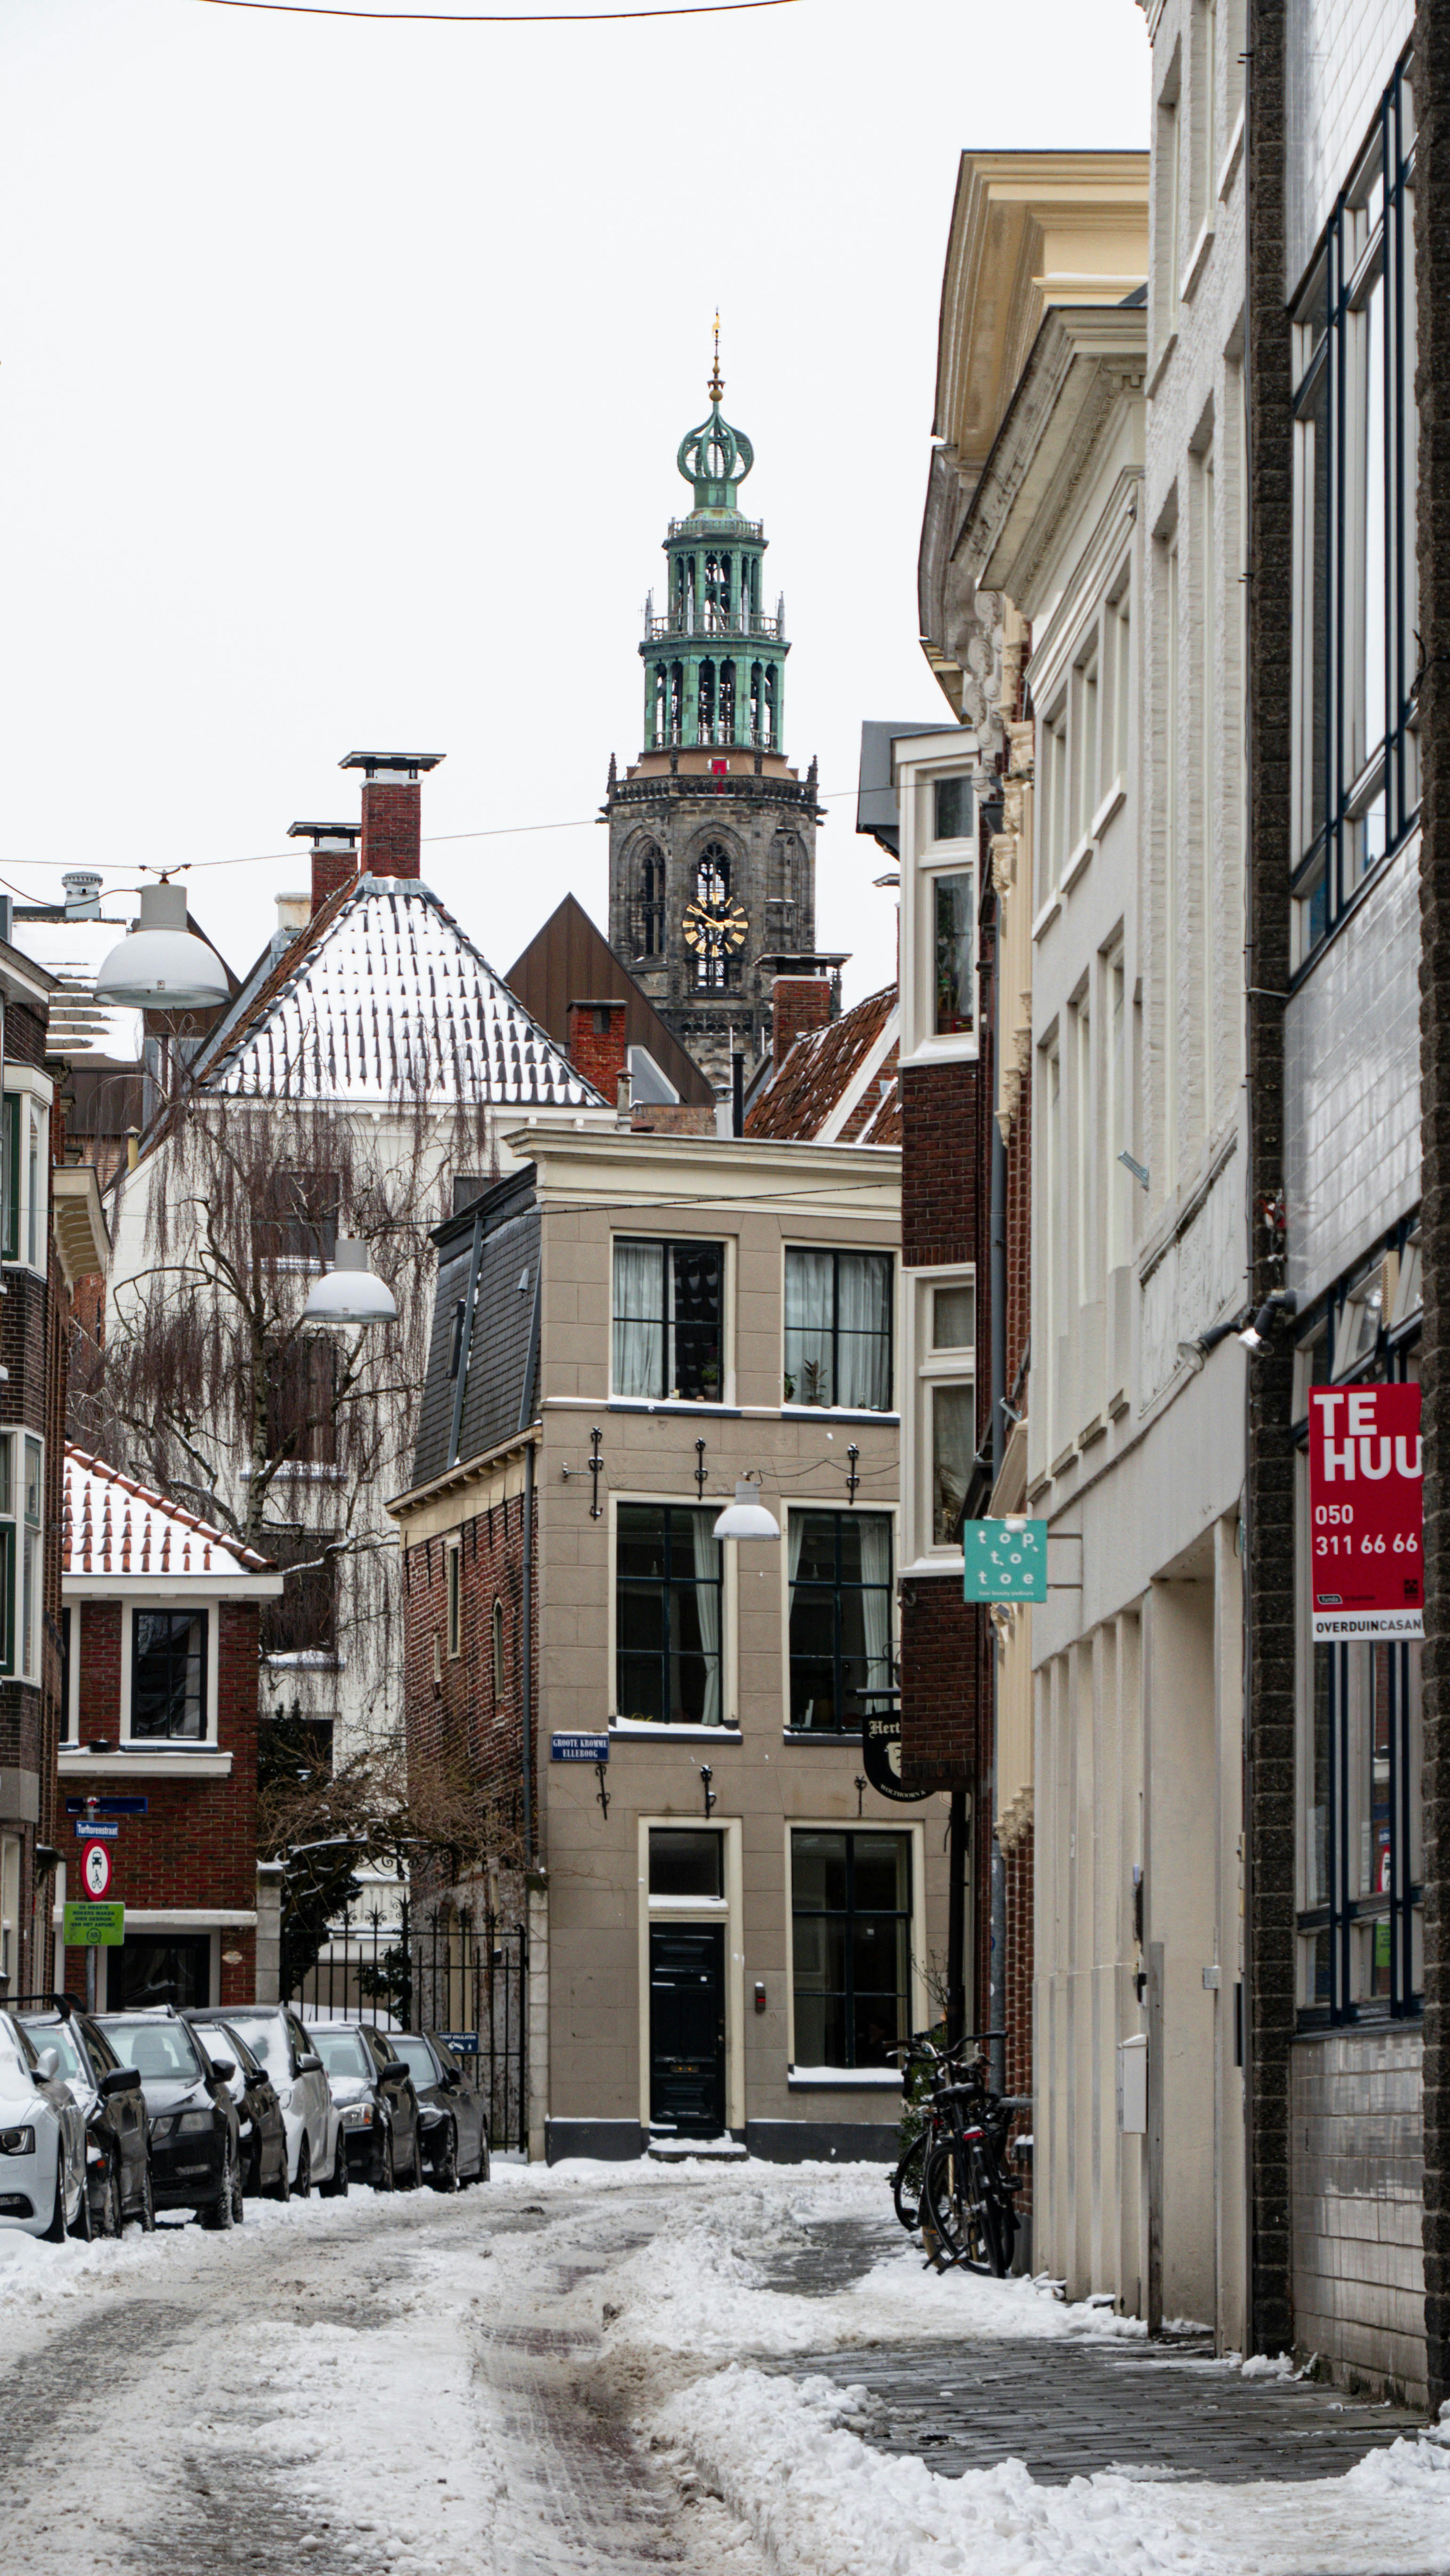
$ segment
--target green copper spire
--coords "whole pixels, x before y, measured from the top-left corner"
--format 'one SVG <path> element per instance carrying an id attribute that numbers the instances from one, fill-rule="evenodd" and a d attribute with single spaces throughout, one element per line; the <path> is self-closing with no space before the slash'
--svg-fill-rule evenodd
<path id="1" fill-rule="evenodd" d="M 738 489 L 754 462 L 752 442 L 723 418 L 717 314 L 709 416 L 680 441 L 677 469 L 694 491 L 694 509 L 685 519 L 672 522 L 664 545 L 670 566 L 667 614 L 658 618 L 649 602 L 641 647 L 646 679 L 645 750 L 699 747 L 782 752 L 784 657 L 786 653 L 783 600 L 772 618 L 762 609 L 764 527 L 739 515 Z"/>

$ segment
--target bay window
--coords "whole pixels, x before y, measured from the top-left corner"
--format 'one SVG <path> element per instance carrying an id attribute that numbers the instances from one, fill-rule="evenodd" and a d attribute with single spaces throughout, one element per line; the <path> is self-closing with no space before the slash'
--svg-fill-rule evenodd
<path id="1" fill-rule="evenodd" d="M 712 1532 L 718 1506 L 703 1510 L 659 1503 L 620 1503 L 616 1511 L 616 1712 L 622 1720 L 712 1726 L 722 1724 L 722 1549 Z"/>
<path id="2" fill-rule="evenodd" d="M 889 1411 L 892 1401 L 892 1307 L 894 1263 L 891 1255 L 788 1247 L 785 1254 L 784 1400 L 789 1403 L 875 1411 Z"/>
<path id="3" fill-rule="evenodd" d="M 1296 312 L 1295 621 L 1295 859 L 1296 958 L 1302 962 L 1335 926 L 1367 874 L 1405 837 L 1419 806 L 1416 532 L 1415 286 L 1413 252 L 1414 118 L 1404 64 L 1382 99 L 1372 142 L 1332 219 L 1319 260 Z"/>
<path id="4" fill-rule="evenodd" d="M 615 1239 L 613 1250 L 613 1392 L 616 1397 L 716 1403 L 723 1401 L 723 1303 L 724 1247 L 716 1242 Z"/>
<path id="5" fill-rule="evenodd" d="M 792 1730 L 833 1733 L 861 1730 L 861 1694 L 888 1690 L 892 1682 L 892 1525 L 890 1516 L 861 1511 L 792 1510 L 788 1514 L 789 1628 L 789 1724 Z"/>
<path id="6" fill-rule="evenodd" d="M 975 1368 L 975 1291 L 973 1272 L 922 1277 L 916 1283 L 917 1451 L 923 1488 L 920 1505 L 922 1534 L 928 1550 L 959 1549 L 960 1523 L 977 1447 Z"/>
<path id="7" fill-rule="evenodd" d="M 39 1438 L 17 1431 L 0 1434 L 0 1672 L 29 1681 L 39 1680 L 42 1555 L 41 1535 L 43 1446 Z"/>

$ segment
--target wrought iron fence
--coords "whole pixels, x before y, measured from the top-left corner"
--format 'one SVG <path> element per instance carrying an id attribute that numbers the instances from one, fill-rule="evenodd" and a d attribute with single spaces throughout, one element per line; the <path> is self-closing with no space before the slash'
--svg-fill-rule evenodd
<path id="1" fill-rule="evenodd" d="M 471 2081 L 488 2102 L 490 2143 L 496 2148 L 527 2146 L 527 1927 L 446 1905 L 417 1908 L 403 1898 L 396 1914 L 386 1916 L 376 1908 L 361 1916 L 344 1915 L 310 1969 L 285 1997 L 306 2019 L 359 2018 L 385 2030 L 428 2030 L 448 2039 Z"/>

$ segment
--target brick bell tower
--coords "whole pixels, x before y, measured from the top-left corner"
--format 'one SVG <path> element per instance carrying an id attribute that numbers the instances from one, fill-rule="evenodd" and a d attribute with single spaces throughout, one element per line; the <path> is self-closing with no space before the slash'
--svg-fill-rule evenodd
<path id="1" fill-rule="evenodd" d="M 663 615 L 647 600 L 640 651 L 645 677 L 644 749 L 620 779 L 612 759 L 604 811 L 610 834 L 610 944 L 718 1089 L 729 1085 L 733 1051 L 745 1054 L 747 1073 L 771 1043 L 771 980 L 778 972 L 818 972 L 838 962 L 815 957 L 814 893 L 817 767 L 813 759 L 804 784 L 782 752 L 786 643 L 783 598 L 771 615 L 762 610 L 764 529 L 738 509 L 739 487 L 754 463 L 751 441 L 722 418 L 718 318 L 710 413 L 679 445 L 677 469 L 693 489 L 694 508 L 666 532 L 668 584 Z"/>

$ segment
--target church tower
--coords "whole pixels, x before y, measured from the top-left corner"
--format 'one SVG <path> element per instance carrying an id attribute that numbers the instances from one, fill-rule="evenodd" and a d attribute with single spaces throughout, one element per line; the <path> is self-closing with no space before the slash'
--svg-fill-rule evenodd
<path id="1" fill-rule="evenodd" d="M 772 977 L 781 972 L 817 971 L 828 962 L 814 957 L 814 884 L 817 769 L 813 759 L 804 784 L 784 756 L 785 603 L 763 609 L 764 529 L 739 509 L 739 487 L 754 463 L 751 442 L 722 417 L 717 326 L 710 415 L 680 445 L 676 464 L 694 492 L 689 516 L 671 522 L 664 543 L 668 572 L 663 615 L 649 598 L 640 647 L 645 679 L 644 749 L 621 779 L 612 760 L 605 809 L 610 835 L 610 944 L 717 1088 L 730 1084 L 732 1052 L 744 1053 L 747 1073 L 770 1045 Z"/>

